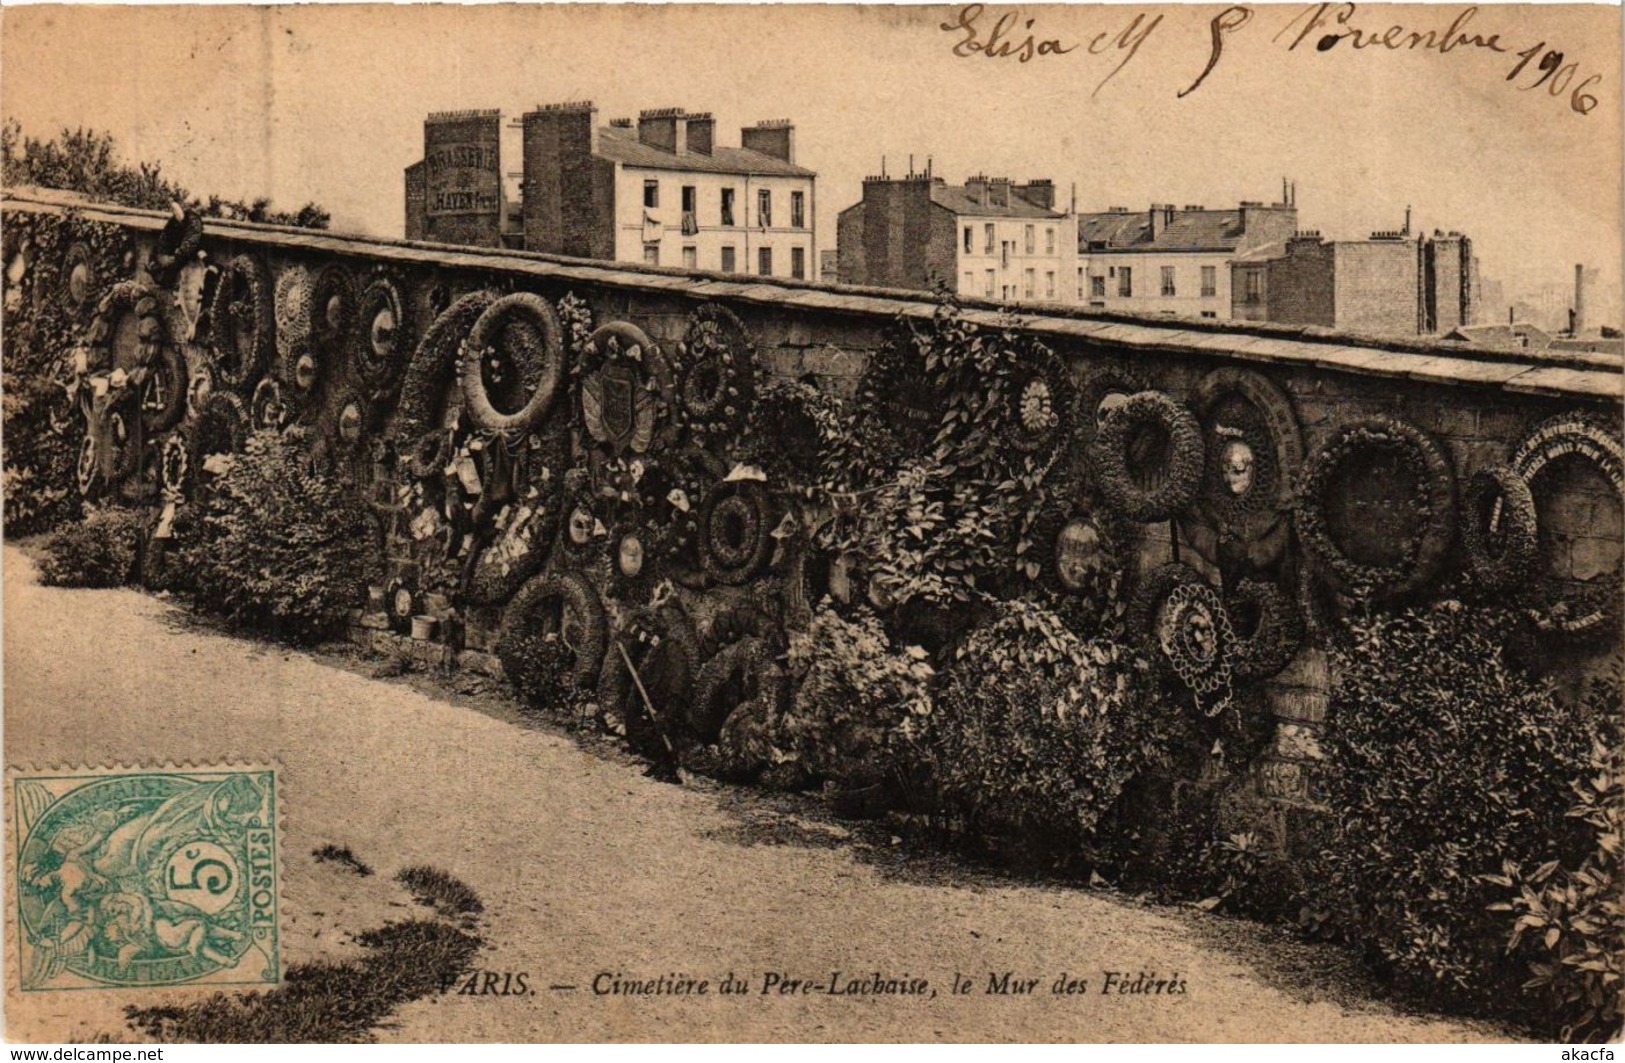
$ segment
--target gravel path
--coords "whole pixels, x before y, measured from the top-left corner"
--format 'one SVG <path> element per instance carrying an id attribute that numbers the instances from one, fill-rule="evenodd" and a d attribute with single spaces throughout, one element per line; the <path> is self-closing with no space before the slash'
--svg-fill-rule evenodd
<path id="1" fill-rule="evenodd" d="M 664 1040 L 1462 1041 L 1504 1038 L 1497 1029 L 1396 1012 L 1323 975 L 1339 954 L 1292 944 L 1265 929 L 1183 909 L 1147 908 L 1108 893 L 1016 884 L 962 870 L 938 877 L 908 873 L 919 862 L 778 803 L 708 784 L 681 788 L 644 778 L 636 766 L 489 707 L 483 712 L 401 682 L 375 680 L 323 660 L 201 630 L 175 607 L 132 591 L 67 591 L 38 587 L 31 561 L 9 544 L 5 550 L 5 756 L 8 765 L 276 759 L 282 767 L 285 961 L 346 956 L 345 935 L 401 915 L 403 899 L 388 877 L 407 864 L 432 863 L 469 883 L 485 901 L 483 969 L 526 973 L 531 995 L 443 996 L 408 1005 L 378 1037 L 395 1041 Z M 7 1037 L 13 1041 L 127 1037 L 122 1006 L 167 998 L 105 991 L 17 996 L 7 972 Z M 928 979 L 933 993 L 905 996 L 761 995 L 767 973 L 824 984 L 835 970 L 854 978 Z M 601 971 L 644 980 L 672 974 L 713 982 L 708 996 L 594 996 L 589 987 Z M 1101 994 L 1103 971 L 1181 980 L 1184 994 Z M 364 880 L 309 856 L 325 842 L 348 847 L 380 873 Z M 988 994 L 989 975 L 1009 973 L 1012 984 L 1036 978 L 1032 994 Z M 1055 995 L 1050 988 L 1061 975 L 1089 980 L 1085 995 Z M 715 982 L 731 972 L 750 986 L 746 995 L 717 995 Z M 952 993 L 955 971 L 970 978 L 969 994 Z"/>

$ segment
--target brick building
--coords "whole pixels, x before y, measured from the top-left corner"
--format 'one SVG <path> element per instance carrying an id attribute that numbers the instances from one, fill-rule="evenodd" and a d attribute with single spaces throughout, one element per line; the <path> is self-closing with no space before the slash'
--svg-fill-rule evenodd
<path id="1" fill-rule="evenodd" d="M 717 144 L 713 115 L 670 108 L 643 111 L 636 122 L 623 118 L 600 127 L 591 103 L 548 105 L 523 115 L 524 172 L 523 189 L 525 246 L 529 250 L 718 271 L 814 280 L 818 266 L 815 230 L 815 172 L 795 163 L 795 126 L 784 119 L 742 128 L 739 148 Z"/>
<path id="2" fill-rule="evenodd" d="M 1243 202 L 1236 208 L 1210 210 L 1202 206 L 1152 205 L 1147 211 L 1133 212 L 1119 206 L 1102 213 L 1079 214 L 1077 221 L 1076 301 L 1095 308 L 1153 314 L 1164 314 L 1223 319 L 1232 315 L 1231 262 L 1273 246 L 1277 251 L 1297 229 L 1297 214 L 1292 190 L 1287 186 L 1281 203 Z"/>
<path id="3" fill-rule="evenodd" d="M 1232 315 L 1235 319 L 1325 326 L 1346 331 L 1391 335 L 1441 334 L 1477 323 L 1477 268 L 1469 239 L 1460 233 L 1436 231 L 1432 238 L 1401 230 L 1378 232 L 1363 240 L 1325 240 L 1318 231 L 1298 233 L 1281 245 L 1263 247 L 1232 262 Z"/>
<path id="4" fill-rule="evenodd" d="M 406 170 L 406 233 L 408 238 L 520 248 L 579 257 L 641 262 L 703 270 L 813 279 L 818 266 L 814 222 L 815 173 L 795 163 L 795 127 L 788 121 L 763 122 L 742 130 L 740 148 L 716 144 L 714 117 L 677 108 L 644 111 L 635 122 L 622 118 L 601 127 L 592 103 L 546 104 L 504 125 L 497 110 L 433 115 L 425 122 L 425 159 Z M 503 171 L 504 160 L 520 169 Z"/>
<path id="5" fill-rule="evenodd" d="M 871 176 L 864 180 L 862 201 L 842 211 L 837 220 L 838 274 L 842 283 L 925 290 L 945 284 L 958 294 L 1014 302 L 1071 302 L 1075 249 L 1070 235 L 1074 227 L 1070 215 L 1054 209 L 1054 183 L 1044 179 L 1017 185 L 1004 178 L 972 177 L 961 186 L 950 185 L 928 171 L 899 177 Z"/>
<path id="6" fill-rule="evenodd" d="M 424 120 L 424 158 L 405 169 L 405 234 L 408 239 L 492 247 L 513 246 L 518 229 L 513 190 L 502 171 L 504 133 L 499 110 L 466 110 L 431 114 Z"/>

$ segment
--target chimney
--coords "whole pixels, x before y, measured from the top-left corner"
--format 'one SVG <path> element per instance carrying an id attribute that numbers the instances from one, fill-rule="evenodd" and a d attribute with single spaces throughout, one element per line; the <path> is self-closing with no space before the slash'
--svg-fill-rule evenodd
<path id="1" fill-rule="evenodd" d="M 691 113 L 686 116 L 687 138 L 686 151 L 707 156 L 713 154 L 715 121 L 709 112 L 703 113 Z"/>
<path id="2" fill-rule="evenodd" d="M 1008 178 L 993 178 L 988 181 L 988 193 L 990 205 L 1007 209 L 1011 206 L 1009 198 L 1011 183 Z"/>
<path id="3" fill-rule="evenodd" d="M 753 126 L 741 129 L 741 147 L 776 158 L 789 163 L 794 163 L 794 126 L 789 118 L 759 122 Z"/>
<path id="4" fill-rule="evenodd" d="M 1054 210 L 1055 189 L 1051 179 L 1034 179 L 1022 186 L 1018 186 L 1018 192 L 1026 201 L 1034 205 L 1047 210 Z"/>
<path id="5" fill-rule="evenodd" d="M 965 185 L 967 197 L 979 205 L 988 205 L 988 182 L 984 176 L 979 175 L 967 179 Z"/>
<path id="6" fill-rule="evenodd" d="M 641 111 L 638 120 L 638 141 L 644 145 L 674 153 L 681 153 L 686 146 L 684 142 L 686 130 L 685 113 L 682 108 L 661 108 Z"/>
<path id="7" fill-rule="evenodd" d="M 1160 238 L 1173 221 L 1176 210 L 1174 204 L 1153 204 L 1150 209 L 1149 214 L 1152 241 Z"/>
<path id="8" fill-rule="evenodd" d="M 1582 335 L 1585 328 L 1585 285 L 1584 266 L 1576 263 L 1575 270 L 1575 284 L 1571 333 L 1576 336 Z"/>

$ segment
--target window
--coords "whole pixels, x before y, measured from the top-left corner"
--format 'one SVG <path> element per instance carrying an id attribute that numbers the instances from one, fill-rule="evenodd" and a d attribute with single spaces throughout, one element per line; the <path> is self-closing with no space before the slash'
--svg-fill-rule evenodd
<path id="1" fill-rule="evenodd" d="M 985 273 L 984 297 L 991 299 L 994 295 L 995 283 L 995 269 L 987 269 Z"/>
<path id="2" fill-rule="evenodd" d="M 1103 299 L 1106 295 L 1106 278 L 1103 276 L 1094 276 L 1090 278 L 1090 296 L 1093 298 Z"/>
<path id="3" fill-rule="evenodd" d="M 729 273 L 736 272 L 736 265 L 735 248 L 729 244 L 721 248 L 721 255 L 720 268 L 722 272 Z"/>
<path id="4" fill-rule="evenodd" d="M 800 191 L 791 191 L 791 219 L 790 223 L 793 228 L 805 228 L 805 194 Z"/>
<path id="5" fill-rule="evenodd" d="M 1078 300 L 1081 301 L 1086 298 L 1085 275 L 1085 271 L 1081 266 L 1078 270 L 1077 295 Z"/>
<path id="6" fill-rule="evenodd" d="M 1035 253 L 1035 225 L 1028 225 L 1024 226 L 1024 254 L 1031 255 Z"/>
<path id="7" fill-rule="evenodd" d="M 1205 311 L 1201 311 L 1201 317 L 1211 319 L 1217 319 L 1217 312 L 1215 311 L 1203 310 Z"/>
<path id="8" fill-rule="evenodd" d="M 1045 298 L 1053 300 L 1056 294 L 1055 283 L 1055 275 L 1054 271 L 1046 271 L 1045 278 Z"/>
<path id="9" fill-rule="evenodd" d="M 972 294 L 975 284 L 975 275 L 974 271 L 966 271 L 963 275 L 963 277 L 960 289 L 961 294 Z"/>
<path id="10" fill-rule="evenodd" d="M 1216 297 L 1216 267 L 1211 265 L 1203 265 L 1201 269 L 1201 297 Z"/>
<path id="11" fill-rule="evenodd" d="M 659 249 L 660 245 L 657 243 L 644 243 L 644 263 L 652 265 L 659 265 Z"/>
<path id="12" fill-rule="evenodd" d="M 688 269 L 696 269 L 698 265 L 697 262 L 697 248 L 693 246 L 683 246 L 682 253 L 683 266 Z"/>
<path id="13" fill-rule="evenodd" d="M 659 208 L 659 184 L 657 180 L 644 180 L 644 208 Z"/>
<path id="14" fill-rule="evenodd" d="M 1001 268 L 1008 268 L 1011 251 L 1012 241 L 1001 241 Z"/>
<path id="15" fill-rule="evenodd" d="M 1171 297 L 1176 295 L 1175 276 L 1175 266 L 1162 266 L 1161 271 L 1161 295 L 1165 297 Z"/>
<path id="16" fill-rule="evenodd" d="M 965 226 L 963 234 L 963 249 L 966 254 L 973 252 L 973 241 L 974 229 L 970 226 Z"/>
<path id="17" fill-rule="evenodd" d="M 721 192 L 720 213 L 720 222 L 722 226 L 730 227 L 735 225 L 734 212 L 735 188 L 722 188 Z"/>
<path id="18" fill-rule="evenodd" d="M 1053 225 L 1046 228 L 1046 254 L 1052 255 L 1056 253 L 1056 233 Z"/>
<path id="19" fill-rule="evenodd" d="M 698 233 L 697 210 L 697 194 L 695 186 L 681 186 L 682 231 L 684 235 L 692 236 Z"/>
<path id="20" fill-rule="evenodd" d="M 1034 285 L 1035 277 L 1035 269 L 1028 268 L 1024 270 L 1023 282 L 1023 297 L 1029 299 L 1033 298 L 1035 293 Z"/>
<path id="21" fill-rule="evenodd" d="M 772 223 L 771 216 L 772 211 L 771 204 L 771 190 L 763 189 L 758 191 L 758 225 L 763 228 L 771 227 Z"/>
<path id="22" fill-rule="evenodd" d="M 801 247 L 792 247 L 790 252 L 791 256 L 791 277 L 797 279 L 805 279 L 806 272 L 805 265 L 805 249 Z"/>
<path id="23" fill-rule="evenodd" d="M 1248 270 L 1245 274 L 1245 282 L 1244 287 L 1245 299 L 1246 303 L 1257 303 L 1262 301 L 1262 274 L 1256 270 Z"/>
<path id="24" fill-rule="evenodd" d="M 1132 297 L 1132 268 L 1125 266 L 1117 269 L 1118 289 L 1118 296 L 1123 297 Z"/>
<path id="25" fill-rule="evenodd" d="M 984 253 L 990 255 L 994 253 L 995 247 L 995 225 L 991 223 L 984 224 Z M 988 292 L 990 297 L 992 292 Z"/>
<path id="26" fill-rule="evenodd" d="M 762 276 L 772 276 L 772 251 L 771 247 L 761 247 L 758 253 L 758 273 Z"/>

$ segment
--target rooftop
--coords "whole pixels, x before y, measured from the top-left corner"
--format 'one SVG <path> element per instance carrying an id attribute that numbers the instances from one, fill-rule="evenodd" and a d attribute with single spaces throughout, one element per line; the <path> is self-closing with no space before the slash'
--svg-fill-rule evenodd
<path id="1" fill-rule="evenodd" d="M 1245 208 L 1208 210 L 1204 208 L 1164 208 L 1171 211 L 1171 218 L 1159 228 L 1153 240 L 1150 210 L 1130 211 L 1120 209 L 1079 215 L 1079 251 L 1123 250 L 1144 251 L 1167 250 L 1233 250 L 1241 245 L 1245 231 L 1243 221 L 1245 210 L 1287 210 L 1296 208 L 1279 205 L 1269 207 L 1249 205 Z"/>
<path id="2" fill-rule="evenodd" d="M 600 128 L 597 156 L 629 166 L 651 169 L 743 175 L 815 177 L 814 171 L 763 153 L 740 147 L 714 146 L 709 154 L 697 152 L 678 153 L 641 143 L 636 128 L 612 125 Z"/>
<path id="3" fill-rule="evenodd" d="M 1021 185 L 1008 185 L 1007 207 L 982 202 L 965 186 L 953 186 L 934 179 L 931 185 L 931 201 L 961 216 L 1046 219 L 1057 220 L 1064 218 L 1063 214 L 1031 202 L 1021 195 Z"/>

